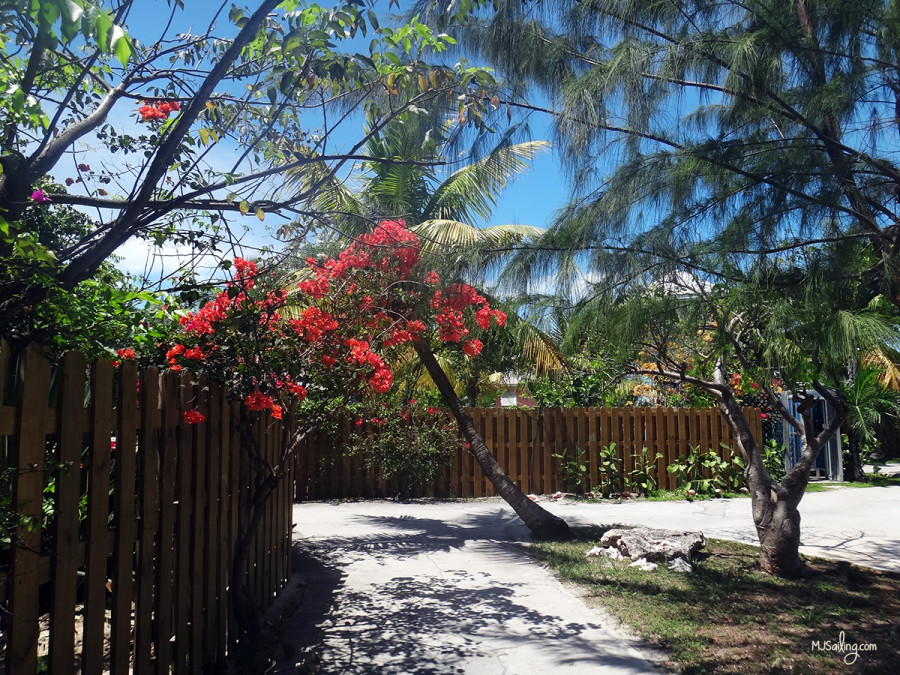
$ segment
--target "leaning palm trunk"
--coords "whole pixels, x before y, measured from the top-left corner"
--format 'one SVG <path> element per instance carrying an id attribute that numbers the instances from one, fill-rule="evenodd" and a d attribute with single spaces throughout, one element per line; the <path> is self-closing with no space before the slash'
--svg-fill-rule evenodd
<path id="1" fill-rule="evenodd" d="M 416 352 L 440 392 L 445 403 L 453 414 L 464 437 L 469 444 L 470 451 L 497 492 L 515 511 L 536 538 L 545 539 L 567 539 L 572 537 L 569 528 L 564 520 L 550 513 L 528 498 L 522 491 L 503 471 L 479 434 L 470 415 L 465 411 L 446 375 L 429 348 L 423 342 L 414 342 Z"/>

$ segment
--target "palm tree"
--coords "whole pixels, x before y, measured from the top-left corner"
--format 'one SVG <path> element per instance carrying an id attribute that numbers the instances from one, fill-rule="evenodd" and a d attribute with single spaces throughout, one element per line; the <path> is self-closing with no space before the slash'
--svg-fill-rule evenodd
<path id="1" fill-rule="evenodd" d="M 331 229 L 331 239 L 347 240 L 369 230 L 382 219 L 401 219 L 419 236 L 429 268 L 437 268 L 445 279 L 464 279 L 474 283 L 486 279 L 488 270 L 500 264 L 508 247 L 541 235 L 542 229 L 523 225 L 503 225 L 479 229 L 470 223 L 477 219 L 487 219 L 506 185 L 528 167 L 528 161 L 549 145 L 542 141 L 512 144 L 508 133 L 486 155 L 451 172 L 445 179 L 437 170 L 438 165 L 453 167 L 457 162 L 445 160 L 457 145 L 451 125 L 437 123 L 434 116 L 422 111 L 409 111 L 372 134 L 366 149 L 369 158 L 362 163 L 362 174 L 353 186 L 337 178 L 306 172 L 294 176 L 294 183 L 302 190 L 316 186 L 315 208 L 330 215 L 324 225 Z M 518 486 L 507 477 L 480 436 L 444 368 L 426 343 L 416 341 L 413 346 L 420 363 L 454 416 L 472 454 L 498 493 L 515 511 L 536 537 L 569 538 L 568 525 L 527 498 Z M 520 353 L 540 353 L 542 362 L 564 363 L 554 343 L 536 327 L 524 327 Z M 471 373 L 455 379 L 463 381 L 479 377 Z"/>
<path id="2" fill-rule="evenodd" d="M 506 133 L 495 146 L 482 156 L 475 158 L 447 159 L 458 149 L 460 138 L 452 123 L 442 123 L 423 110 L 407 112 L 372 134 L 364 151 L 370 159 L 363 161 L 359 173 L 348 180 L 335 176 L 324 178 L 305 168 L 288 177 L 289 184 L 304 188 L 318 182 L 314 204 L 315 211 L 328 215 L 326 225 L 338 239 L 351 238 L 369 230 L 382 219 L 402 219 L 424 242 L 424 249 L 446 261 L 447 255 L 464 275 L 471 276 L 500 261 L 502 255 L 485 250 L 507 247 L 540 236 L 544 230 L 529 225 L 507 224 L 480 228 L 472 224 L 490 218 L 501 194 L 512 181 L 528 169 L 529 163 L 537 154 L 550 148 L 546 141 L 511 142 L 512 133 Z"/>
<path id="3" fill-rule="evenodd" d="M 840 389 L 848 405 L 848 441 L 851 463 L 848 474 L 845 478 L 852 481 L 866 481 L 860 458 L 860 445 L 869 445 L 876 440 L 874 429 L 881 423 L 884 416 L 897 417 L 900 412 L 900 393 L 882 383 L 885 370 L 865 366 L 858 369 L 854 378 Z"/>
<path id="4" fill-rule="evenodd" d="M 303 189 L 318 182 L 314 206 L 317 212 L 327 215 L 325 237 L 343 242 L 368 231 L 383 219 L 401 219 L 420 237 L 431 268 L 436 268 L 447 278 L 462 278 L 471 283 L 483 283 L 491 271 L 498 271 L 508 258 L 506 250 L 542 236 L 544 229 L 520 223 L 478 227 L 473 223 L 489 219 L 504 189 L 528 168 L 530 160 L 550 147 L 546 141 L 512 142 L 513 131 L 506 132 L 494 147 L 473 161 L 446 159 L 458 150 L 460 129 L 454 122 L 442 122 L 437 115 L 420 109 L 406 112 L 370 136 L 365 153 L 370 159 L 363 162 L 359 174 L 346 180 L 318 175 L 307 167 L 289 176 L 289 183 Z M 509 325 L 515 337 L 520 358 L 515 368 L 538 375 L 567 366 L 555 341 L 533 323 L 519 318 L 511 306 L 502 306 L 510 318 Z M 472 388 L 461 383 L 484 380 L 485 373 L 459 373 L 456 379 L 472 404 Z M 491 298 L 492 307 L 504 305 L 495 298 Z M 375 128 L 375 119 L 370 117 L 369 128 Z"/>

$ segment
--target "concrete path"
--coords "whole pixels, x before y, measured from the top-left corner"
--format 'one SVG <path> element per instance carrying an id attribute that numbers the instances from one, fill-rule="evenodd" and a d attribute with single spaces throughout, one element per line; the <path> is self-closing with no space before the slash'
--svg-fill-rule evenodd
<path id="1" fill-rule="evenodd" d="M 637 650 L 643 644 L 617 628 L 615 622 L 588 607 L 541 566 L 525 551 L 528 532 L 505 503 L 477 502 L 430 504 L 395 504 L 391 502 L 362 502 L 337 505 L 310 503 L 294 506 L 295 540 L 308 548 L 309 558 L 299 560 L 307 597 L 283 631 L 295 641 L 295 662 L 301 650 L 314 647 L 322 656 L 322 673 L 517 675 L 531 673 L 658 673 L 648 656 L 662 662 L 665 656 Z M 279 672 L 295 672 L 287 662 Z"/>
<path id="2" fill-rule="evenodd" d="M 289 655 L 276 672 L 292 672 L 304 649 L 313 649 L 323 657 L 322 673 L 520 674 L 549 672 L 614 673 L 653 673 L 666 657 L 629 635 L 601 613 L 588 608 L 574 592 L 561 584 L 527 554 L 528 532 L 508 506 L 498 501 L 408 504 L 369 502 L 339 504 L 307 503 L 294 506 L 295 540 L 300 554 L 295 565 L 303 585 L 302 605 L 281 630 L 290 638 Z M 835 490 L 807 495 L 802 503 L 803 552 L 900 572 L 900 487 Z M 698 502 L 605 504 L 553 502 L 543 504 L 572 524 L 625 524 L 701 530 L 708 536 L 755 543 L 748 498 Z"/>

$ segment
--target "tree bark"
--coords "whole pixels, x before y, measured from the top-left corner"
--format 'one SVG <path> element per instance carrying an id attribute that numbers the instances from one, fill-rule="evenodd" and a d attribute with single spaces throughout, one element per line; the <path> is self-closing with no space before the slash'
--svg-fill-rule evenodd
<path id="1" fill-rule="evenodd" d="M 414 345 L 419 358 L 438 388 L 445 403 L 453 414 L 464 437 L 469 444 L 470 451 L 497 492 L 512 508 L 530 530 L 536 539 L 570 539 L 572 535 L 566 522 L 560 518 L 550 513 L 528 498 L 514 482 L 503 471 L 479 434 L 472 419 L 464 409 L 446 375 L 428 346 L 417 340 Z"/>
<path id="2" fill-rule="evenodd" d="M 848 448 L 850 459 L 850 464 L 844 476 L 844 481 L 851 481 L 866 482 L 867 478 L 863 469 L 860 455 L 859 438 L 859 434 L 849 427 L 847 435 L 848 439 Z"/>
<path id="3" fill-rule="evenodd" d="M 804 565 L 799 555 L 800 535 L 800 515 L 797 507 L 804 494 L 809 475 L 809 467 L 802 461 L 777 485 L 773 480 L 762 462 L 762 454 L 745 415 L 730 392 L 719 397 L 719 406 L 731 429 L 745 463 L 744 478 L 751 496 L 752 515 L 760 545 L 759 563 L 763 571 L 772 575 L 785 578 L 797 578 L 803 575 Z"/>

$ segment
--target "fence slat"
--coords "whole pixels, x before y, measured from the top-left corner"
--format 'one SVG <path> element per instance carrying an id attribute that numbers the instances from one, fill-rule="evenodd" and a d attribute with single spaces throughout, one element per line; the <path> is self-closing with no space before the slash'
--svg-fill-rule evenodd
<path id="1" fill-rule="evenodd" d="M 112 587 L 113 598 L 111 636 L 111 671 L 117 673 L 127 673 L 130 661 L 132 636 L 132 601 L 134 597 L 133 566 L 135 542 L 137 538 L 137 522 L 135 518 L 136 454 L 138 417 L 137 400 L 137 371 L 135 361 L 127 360 L 121 365 L 120 394 L 118 405 L 118 419 L 115 455 L 115 548 Z"/>
<path id="2" fill-rule="evenodd" d="M 218 573 L 220 568 L 220 557 L 223 553 L 219 549 L 220 472 L 218 466 L 219 450 L 221 439 L 221 388 L 211 386 L 206 407 L 207 424 L 206 429 L 207 438 L 205 462 L 207 470 L 206 480 L 209 489 L 207 503 L 203 545 L 208 554 L 204 583 L 206 615 L 204 652 L 208 657 L 219 661 L 217 638 L 220 629 Z"/>
<path id="3" fill-rule="evenodd" d="M 186 424 L 183 416 L 184 412 L 193 408 L 193 398 L 192 375 L 183 371 L 180 375 L 179 390 L 178 423 L 177 493 L 175 586 L 176 590 L 175 613 L 175 675 L 189 672 L 188 663 L 191 646 L 191 616 L 190 612 L 193 582 L 191 574 L 192 550 L 192 519 L 193 511 L 192 496 L 194 443 L 193 442 L 193 425 Z"/>
<path id="4" fill-rule="evenodd" d="M 224 658 L 228 648 L 228 597 L 227 592 L 230 568 L 229 563 L 232 544 L 229 531 L 230 501 L 230 490 L 232 486 L 230 479 L 231 453 L 230 447 L 231 429 L 231 420 L 230 409 L 225 392 L 220 390 L 218 394 L 219 401 L 216 407 L 219 411 L 219 433 L 220 439 L 217 449 L 218 453 L 215 464 L 219 486 L 219 500 L 217 509 L 218 525 L 218 536 L 217 607 L 216 631 L 217 637 L 216 650 L 217 662 Z"/>
<path id="5" fill-rule="evenodd" d="M 482 470 L 480 464 L 473 459 L 472 465 L 473 469 L 473 491 L 472 496 L 477 497 L 481 497 L 484 495 L 483 488 L 484 479 Z M 485 432 L 484 415 L 479 409 L 473 410 L 473 420 L 477 429 L 486 443 L 490 451 L 492 451 L 490 444 L 485 437 L 486 431 Z"/>
<path id="6" fill-rule="evenodd" d="M 209 497 L 206 484 L 206 422 L 191 425 L 192 456 L 192 474 L 191 560 L 190 564 L 191 574 L 190 614 L 191 636 L 189 657 L 190 665 L 189 672 L 202 673 L 206 625 L 205 583 L 208 577 L 205 557 L 209 548 L 205 544 L 206 524 L 205 520 Z M 201 377 L 197 385 L 192 388 L 190 405 L 204 416 L 208 415 L 206 400 L 208 385 L 206 377 Z"/>
<path id="7" fill-rule="evenodd" d="M 238 537 L 241 515 L 240 499 L 242 492 L 242 481 L 248 474 L 245 452 L 241 452 L 241 445 L 239 432 L 237 426 L 240 415 L 240 406 L 236 402 L 231 405 L 230 448 L 230 497 L 228 525 L 229 529 L 228 566 L 229 580 L 233 574 L 243 574 L 245 570 L 234 570 L 234 557 L 235 547 Z M 229 646 L 235 643 L 238 637 L 233 603 L 229 602 Z"/>
<path id="8" fill-rule="evenodd" d="M 141 441 L 138 461 L 141 475 L 140 536 L 138 547 L 139 571 L 137 578 L 137 595 L 135 617 L 135 638 L 134 667 L 135 675 L 150 675 L 152 666 L 153 618 L 159 615 L 159 606 L 154 597 L 154 583 L 157 572 L 155 562 L 157 558 L 160 515 L 159 511 L 160 505 L 159 495 L 161 479 L 160 453 L 161 417 L 159 402 L 159 373 L 154 367 L 145 371 L 141 381 L 143 395 Z"/>
<path id="9" fill-rule="evenodd" d="M 78 568 L 83 564 L 79 534 L 79 509 L 81 474 L 81 454 L 84 438 L 84 430 L 82 426 L 86 380 L 86 364 L 84 356 L 76 352 L 69 352 L 63 357 L 58 426 L 59 461 L 63 468 L 56 474 L 56 503 L 52 575 L 54 580 L 50 622 L 49 671 L 62 675 L 72 675 L 74 671 L 75 633 L 75 612 Z"/>
<path id="10" fill-rule="evenodd" d="M 91 392 L 92 406 L 92 432 L 88 483 L 89 487 L 87 510 L 87 540 L 84 617 L 83 656 L 83 674 L 92 675 L 101 673 L 103 669 L 105 639 L 104 626 L 106 619 L 105 603 L 107 574 L 109 499 L 112 423 L 113 366 L 109 360 L 101 359 L 96 362 L 92 370 Z"/>
<path id="11" fill-rule="evenodd" d="M 15 530 L 15 544 L 12 548 L 12 581 L 9 612 L 9 628 L 7 650 L 9 673 L 32 673 L 37 671 L 37 644 L 39 632 L 39 584 L 38 567 L 42 533 L 41 526 L 43 482 L 46 436 L 39 425 L 28 424 L 32 420 L 45 418 L 47 411 L 50 368 L 47 358 L 32 347 L 25 352 L 21 376 L 23 384 L 22 399 L 17 422 L 18 455 L 12 503 L 18 506 L 21 517 L 32 520 L 33 527 L 17 526 Z"/>
<path id="12" fill-rule="evenodd" d="M 157 596 L 156 605 L 158 616 L 156 620 L 155 640 L 157 675 L 169 675 L 173 657 L 171 645 L 174 593 L 173 587 L 175 560 L 174 534 L 177 504 L 175 500 L 176 493 L 178 428 L 181 420 L 177 373 L 169 371 L 163 377 L 163 440 L 161 448 L 162 477 L 160 499 L 160 532 L 159 557 L 157 567 L 158 573 L 156 582 Z"/>

